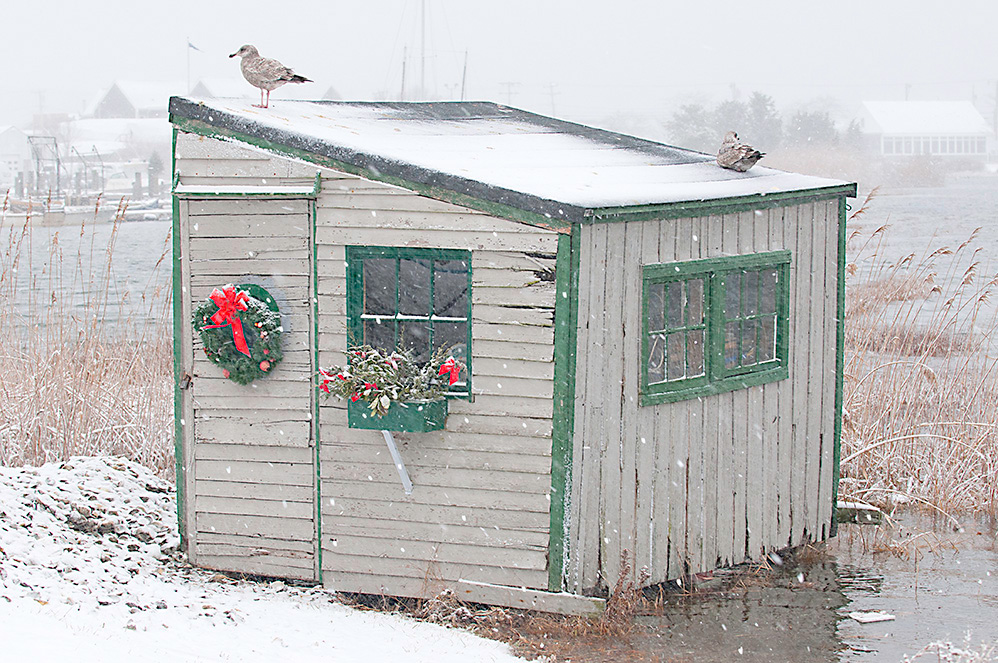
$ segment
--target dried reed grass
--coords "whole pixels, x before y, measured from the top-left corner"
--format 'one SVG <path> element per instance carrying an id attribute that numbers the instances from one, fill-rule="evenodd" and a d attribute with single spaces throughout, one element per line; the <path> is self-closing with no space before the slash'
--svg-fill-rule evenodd
<path id="1" fill-rule="evenodd" d="M 119 202 L 107 246 L 96 246 L 92 235 L 86 238 L 87 224 L 81 225 L 79 247 L 73 255 L 64 255 L 59 237 L 77 230 L 69 225 L 56 232 L 43 265 L 30 265 L 35 231 L 30 213 L 21 224 L 8 225 L 6 200 L 0 215 L 0 236 L 7 246 L 0 254 L 0 324 L 4 331 L 4 343 L 0 350 L 0 465 L 39 464 L 78 455 L 123 455 L 167 476 L 172 470 L 172 346 L 169 287 L 156 287 L 154 277 L 137 297 L 119 290 L 112 264 L 118 232 L 127 203 Z M 167 253 L 166 247 L 154 270 L 161 268 Z M 94 219 L 102 203 L 98 199 Z"/>
<path id="2" fill-rule="evenodd" d="M 886 224 L 866 235 L 856 230 L 849 238 L 849 263 L 847 267 L 844 406 L 841 497 L 883 504 L 910 502 L 945 513 L 964 510 L 998 513 L 998 358 L 988 353 L 990 340 L 998 327 L 990 299 L 998 283 L 998 276 L 982 277 L 981 249 L 976 246 L 977 231 L 954 249 L 939 247 L 891 261 L 885 258 Z M 854 222 L 867 211 L 873 194 L 848 221 Z"/>

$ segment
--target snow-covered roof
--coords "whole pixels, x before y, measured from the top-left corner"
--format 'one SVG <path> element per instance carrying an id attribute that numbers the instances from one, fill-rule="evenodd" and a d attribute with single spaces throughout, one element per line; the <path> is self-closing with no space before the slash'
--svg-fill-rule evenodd
<path id="1" fill-rule="evenodd" d="M 113 153 L 135 144 L 159 144 L 169 146 L 171 139 L 171 126 L 165 118 L 87 118 L 68 122 L 62 125 L 61 129 L 68 138 L 71 146 L 82 152 L 89 152 L 94 149 L 103 154 Z"/>
<path id="2" fill-rule="evenodd" d="M 200 78 L 190 93 L 192 97 L 250 99 L 256 101 L 259 97 L 259 90 L 245 81 L 236 69 L 232 77 L 224 78 Z M 272 95 L 275 101 L 290 99 L 303 100 L 311 100 L 320 96 L 325 100 L 339 100 L 339 95 L 333 87 L 327 88 L 323 94 L 317 84 L 308 83 L 300 85 L 286 85 Z"/>
<path id="3" fill-rule="evenodd" d="M 865 128 L 868 133 L 892 135 L 978 135 L 991 133 L 991 127 L 974 106 L 969 101 L 867 101 L 863 106 L 869 122 Z"/>
<path id="4" fill-rule="evenodd" d="M 135 81 L 116 81 L 103 91 L 88 110 L 86 115 L 93 115 L 95 111 L 106 98 L 116 89 L 123 95 L 138 113 L 161 112 L 166 110 L 169 99 L 179 91 L 187 89 L 185 84 L 178 82 L 169 83 L 165 82 Z"/>
<path id="5" fill-rule="evenodd" d="M 792 173 L 757 166 L 745 174 L 719 168 L 712 156 L 562 121 L 491 103 L 477 102 L 402 103 L 274 101 L 269 109 L 254 108 L 246 101 L 221 99 L 199 100 L 171 99 L 171 120 L 182 128 L 231 137 L 319 163 L 347 168 L 364 176 L 414 188 L 432 197 L 440 190 L 546 216 L 575 222 L 620 208 L 710 201 L 793 192 L 855 194 L 855 184 Z"/>

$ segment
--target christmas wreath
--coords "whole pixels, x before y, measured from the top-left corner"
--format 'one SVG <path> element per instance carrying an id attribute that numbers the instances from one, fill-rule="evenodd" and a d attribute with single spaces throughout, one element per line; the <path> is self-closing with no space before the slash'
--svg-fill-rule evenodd
<path id="1" fill-rule="evenodd" d="M 220 288 L 215 288 L 207 299 L 196 308 L 193 314 L 193 323 L 201 338 L 207 358 L 222 368 L 223 376 L 244 385 L 269 374 L 283 357 L 281 320 L 278 307 L 266 290 L 254 284 L 234 285 L 228 284 Z"/>

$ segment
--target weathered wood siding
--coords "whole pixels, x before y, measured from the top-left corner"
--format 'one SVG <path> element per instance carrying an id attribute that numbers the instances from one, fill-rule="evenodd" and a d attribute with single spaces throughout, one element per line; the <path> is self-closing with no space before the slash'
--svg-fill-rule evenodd
<path id="1" fill-rule="evenodd" d="M 188 549 L 192 563 L 211 568 L 303 579 L 317 578 L 315 531 L 315 481 L 312 413 L 312 321 L 311 218 L 313 202 L 306 199 L 189 199 L 180 200 L 184 320 L 182 324 L 182 364 L 193 379 L 190 390 L 183 391 Z M 285 357 L 268 378 L 243 386 L 224 378 L 219 368 L 208 360 L 190 322 L 191 310 L 206 299 L 215 286 L 252 282 L 263 286 L 276 298 L 282 312 Z M 180 133 L 177 141 L 176 166 L 183 184 L 294 184 L 311 182 L 316 169 L 220 141 Z"/>
<path id="2" fill-rule="evenodd" d="M 636 570 L 647 568 L 654 583 L 758 557 L 764 552 L 826 537 L 831 520 L 835 379 L 838 200 L 699 218 L 587 225 L 582 228 L 570 546 L 567 580 L 570 591 L 613 585 L 619 575 L 621 555 L 626 549 Z M 779 250 L 792 250 L 790 310 L 789 379 L 709 397 L 642 407 L 639 401 L 642 278 L 640 265 Z"/>
<path id="3" fill-rule="evenodd" d="M 472 382 L 474 401 L 452 400 L 446 431 L 394 435 L 415 487 L 412 495 L 405 496 L 381 433 L 348 428 L 345 407 L 334 399 L 320 402 L 320 457 L 323 582 L 339 590 L 418 596 L 440 589 L 438 581 L 470 580 L 545 589 L 549 525 L 553 375 L 553 330 L 554 282 L 542 279 L 553 277 L 557 235 L 422 197 L 394 187 L 357 178 L 323 183 L 316 216 L 320 366 L 342 365 L 346 348 L 345 245 L 397 246 L 464 249 L 472 253 Z"/>

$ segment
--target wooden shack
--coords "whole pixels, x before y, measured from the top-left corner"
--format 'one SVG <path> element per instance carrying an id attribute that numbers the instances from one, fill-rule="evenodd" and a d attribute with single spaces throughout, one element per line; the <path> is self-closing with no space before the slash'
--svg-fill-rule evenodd
<path id="1" fill-rule="evenodd" d="M 177 478 L 182 534 L 191 563 L 210 568 L 314 581 L 339 591 L 409 596 L 430 596 L 449 586 L 474 601 L 570 611 L 586 605 L 570 596 L 598 596 L 614 586 L 626 551 L 634 574 L 645 568 L 648 584 L 684 577 L 832 535 L 837 475 L 842 376 L 845 198 L 856 194 L 852 184 L 756 167 L 745 174 L 721 169 L 706 155 L 487 103 L 394 103 L 280 102 L 261 110 L 242 101 L 173 99 Z M 423 329 L 405 343 L 452 343 L 461 348 L 468 366 L 442 431 L 394 435 L 414 488 L 406 495 L 380 431 L 350 428 L 344 402 L 319 398 L 316 369 L 342 363 L 349 344 L 405 337 L 402 327 Z M 191 323 L 192 309 L 224 283 L 260 285 L 277 301 L 284 331 L 284 360 L 266 378 L 240 386 L 205 359 Z M 454 294 L 414 313 L 406 308 L 418 277 Z M 396 296 L 379 312 L 365 288 L 387 278 Z"/>

